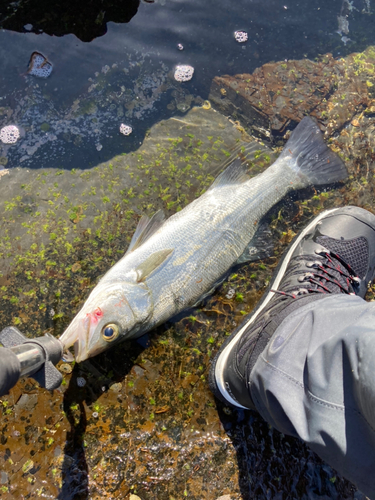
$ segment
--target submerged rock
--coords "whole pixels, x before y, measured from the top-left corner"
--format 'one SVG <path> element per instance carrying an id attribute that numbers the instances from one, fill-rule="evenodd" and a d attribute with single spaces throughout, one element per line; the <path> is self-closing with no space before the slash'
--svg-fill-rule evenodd
<path id="1" fill-rule="evenodd" d="M 373 97 L 375 50 L 372 46 L 365 51 L 360 54 L 354 54 L 339 60 L 333 58 L 331 54 L 324 55 L 316 62 L 305 59 L 300 61 L 292 60 L 266 64 L 249 74 L 218 76 L 213 79 L 209 97 L 217 109 L 239 120 L 248 130 L 267 138 L 285 133 L 287 127 L 294 126 L 306 115 L 316 116 L 324 131 L 327 127 L 329 135 L 349 122 L 358 110 L 368 105 Z"/>

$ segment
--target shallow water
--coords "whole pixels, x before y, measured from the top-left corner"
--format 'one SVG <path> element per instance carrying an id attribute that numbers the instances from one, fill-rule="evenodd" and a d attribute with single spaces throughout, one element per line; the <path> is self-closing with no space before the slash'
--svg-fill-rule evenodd
<path id="1" fill-rule="evenodd" d="M 214 76 L 250 73 L 266 63 L 274 81 L 288 79 L 288 93 L 313 94 L 318 102 L 313 110 L 332 148 L 342 155 L 351 174 L 348 182 L 319 191 L 308 189 L 287 197 L 266 216 L 272 232 L 273 250 L 270 258 L 233 270 L 218 290 L 199 307 L 190 309 L 137 343 L 128 343 L 79 365 L 58 364 L 64 376 L 63 386 L 52 394 L 38 387 L 32 378 L 23 381 L 1 400 L 0 491 L 1 498 L 127 498 L 134 493 L 142 499 L 213 499 L 228 494 L 232 500 L 252 498 L 361 498 L 361 494 L 297 440 L 280 435 L 252 412 L 236 412 L 216 401 L 208 390 L 207 377 L 210 360 L 226 337 L 259 300 L 284 248 L 307 221 L 324 209 L 352 202 L 373 211 L 374 181 L 374 50 L 338 62 L 338 58 L 375 44 L 367 2 L 309 2 L 210 2 L 161 1 L 143 3 L 129 24 L 108 23 L 108 33 L 86 44 L 71 34 L 63 37 L 0 31 L 0 127 L 14 123 L 21 128 L 22 138 L 13 146 L 0 145 L 0 326 L 12 324 L 28 335 L 61 334 L 100 277 L 124 253 L 141 215 L 162 208 L 169 216 L 186 205 L 207 188 L 234 150 L 251 145 L 253 153 L 249 166 L 251 175 L 263 171 L 280 151 L 286 129 L 267 143 L 246 134 L 246 116 L 224 116 L 214 109 L 229 110 L 238 97 L 229 95 L 231 86 L 220 88 L 221 98 L 207 102 Z M 31 52 L 40 51 L 54 66 L 47 80 L 25 75 Z M 192 81 L 177 83 L 172 75 L 176 64 L 191 64 L 195 69 Z M 270 124 L 280 110 L 260 103 L 257 109 Z M 247 31 L 250 39 L 244 45 L 236 42 L 232 33 L 239 28 Z M 318 75 L 327 80 L 325 94 L 309 86 Z M 338 16 L 348 16 L 349 33 L 338 33 Z M 118 133 L 121 122 L 132 126 L 134 132 L 126 137 Z M 295 108 L 286 112 L 291 127 L 299 119 Z M 288 60 L 296 59 L 296 74 L 306 72 L 300 79 L 293 76 Z M 325 53 L 334 55 L 325 74 Z M 260 79 L 253 81 L 257 91 L 263 91 Z M 318 62 L 304 65 L 306 58 Z"/>

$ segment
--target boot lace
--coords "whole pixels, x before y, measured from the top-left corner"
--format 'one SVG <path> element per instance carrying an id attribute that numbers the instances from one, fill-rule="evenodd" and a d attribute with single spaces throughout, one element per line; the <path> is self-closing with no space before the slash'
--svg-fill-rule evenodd
<path id="1" fill-rule="evenodd" d="M 301 294 L 314 293 L 344 293 L 350 295 L 355 295 L 361 281 L 349 264 L 338 254 L 326 249 L 319 251 L 315 251 L 315 255 L 307 255 L 295 257 L 289 268 L 280 285 L 280 290 L 275 290 L 271 289 L 272 292 L 294 298 Z M 296 290 L 294 285 L 293 287 L 289 286 L 288 280 L 296 275 L 301 287 Z M 310 270 L 303 269 L 304 267 Z"/>
<path id="2" fill-rule="evenodd" d="M 278 290 L 273 289 L 269 290 L 276 294 L 262 312 L 249 330 L 248 335 L 244 335 L 239 345 L 237 356 L 238 363 L 249 357 L 258 341 L 262 336 L 263 331 L 278 313 L 282 309 L 295 299 L 299 299 L 311 293 L 318 294 L 344 293 L 350 295 L 355 295 L 361 281 L 349 264 L 339 255 L 327 249 L 316 251 L 314 255 L 304 255 L 295 257 L 289 264 L 287 271 L 280 284 Z M 296 277 L 300 286 L 296 290 Z"/>

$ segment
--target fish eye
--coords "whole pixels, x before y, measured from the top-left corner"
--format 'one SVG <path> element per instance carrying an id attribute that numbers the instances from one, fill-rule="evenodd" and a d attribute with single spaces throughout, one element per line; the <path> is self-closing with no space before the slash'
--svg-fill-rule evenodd
<path id="1" fill-rule="evenodd" d="M 109 342 L 114 340 L 118 336 L 119 332 L 119 327 L 115 324 L 106 324 L 102 329 L 102 335 L 103 339 Z"/>

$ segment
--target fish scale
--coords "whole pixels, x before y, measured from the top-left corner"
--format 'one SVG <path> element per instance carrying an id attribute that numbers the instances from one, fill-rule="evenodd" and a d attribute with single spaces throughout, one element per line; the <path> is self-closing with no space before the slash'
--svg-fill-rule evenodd
<path id="1" fill-rule="evenodd" d="M 307 116 L 301 122 L 291 136 L 278 159 L 264 172 L 252 178 L 248 178 L 240 157 L 234 160 L 203 195 L 164 222 L 162 212 L 157 212 L 150 220 L 142 218 L 126 253 L 106 274 L 94 289 L 80 311 L 60 338 L 66 349 L 74 344 L 77 362 L 95 355 L 125 339 L 136 338 L 201 300 L 219 283 L 234 264 L 251 259 L 251 255 L 258 250 L 257 231 L 262 217 L 291 190 L 304 188 L 312 184 L 326 184 L 340 180 L 347 176 L 345 165 L 325 144 L 317 125 Z"/>
<path id="2" fill-rule="evenodd" d="M 200 298 L 207 289 L 211 289 L 222 276 L 237 261 L 251 241 L 257 229 L 257 221 L 292 188 L 287 175 L 283 176 L 276 188 L 274 179 L 278 174 L 278 170 L 283 169 L 283 164 L 275 164 L 273 171 L 268 170 L 257 178 L 251 179 L 244 184 L 219 187 L 198 199 L 196 204 L 180 216 L 177 220 L 169 219 L 170 223 L 144 247 L 144 255 L 138 255 L 140 263 L 146 253 L 173 246 L 174 252 L 171 258 L 160 271 L 146 279 L 147 286 L 153 290 L 158 290 L 159 299 L 156 303 L 150 323 L 154 326 L 163 322 Z M 180 241 L 172 240 L 175 233 L 175 224 L 185 228 L 184 236 Z M 228 209 L 217 214 L 215 209 L 219 200 Z M 175 266 L 176 261 L 188 255 L 187 261 Z M 183 297 L 176 308 L 172 297 Z M 195 241 L 198 237 L 203 242 L 197 246 Z M 208 223 L 202 224 L 202 219 Z M 234 200 L 229 203 L 225 200 Z M 199 231 L 195 230 L 198 225 Z"/>

